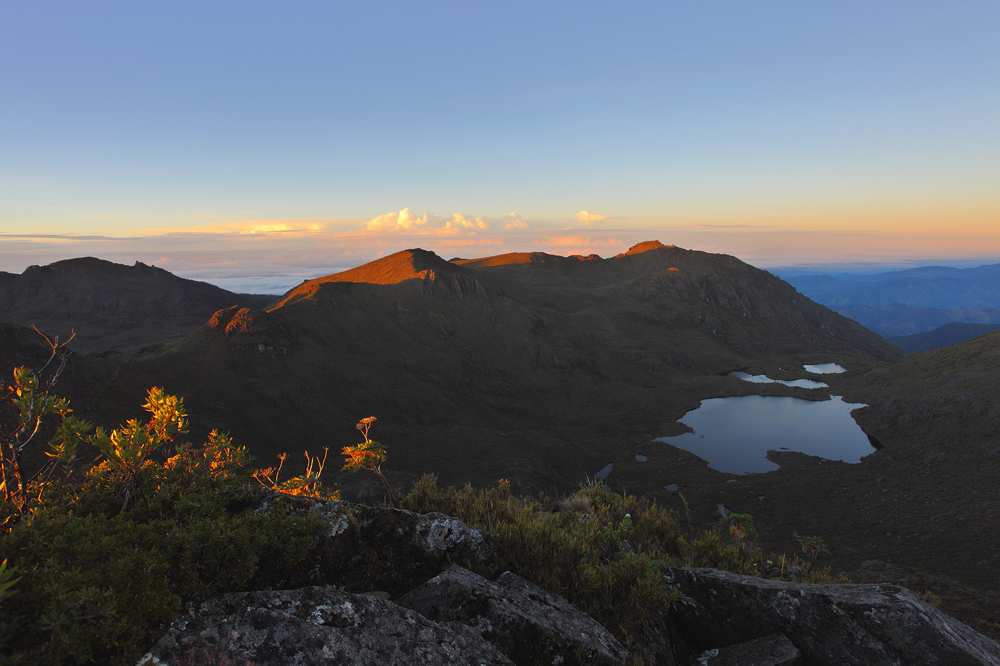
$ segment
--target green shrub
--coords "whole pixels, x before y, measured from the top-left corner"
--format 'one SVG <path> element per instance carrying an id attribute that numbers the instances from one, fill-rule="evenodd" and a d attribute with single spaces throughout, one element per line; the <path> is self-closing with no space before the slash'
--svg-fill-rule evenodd
<path id="1" fill-rule="evenodd" d="M 216 433 L 203 449 L 183 448 L 165 463 L 146 462 L 135 470 L 133 490 L 149 500 L 131 504 L 122 512 L 120 467 L 108 460 L 90 470 L 81 486 L 50 483 L 35 511 L 0 540 L 0 559 L 7 558 L 21 575 L 15 597 L 5 600 L 0 626 L 0 661 L 6 664 L 131 664 L 158 636 L 161 624 L 171 620 L 179 611 L 182 598 L 192 594 L 244 590 L 264 562 L 269 567 L 291 567 L 303 559 L 325 527 L 317 520 L 289 517 L 279 505 L 264 513 L 239 508 L 257 504 L 261 490 L 251 485 L 237 463 L 242 454 Z"/>
<path id="2" fill-rule="evenodd" d="M 568 501 L 557 503 L 544 496 L 520 497 L 512 495 L 508 484 L 502 480 L 496 488 L 481 490 L 471 488 L 438 488 L 434 476 L 423 476 L 411 491 L 398 499 L 399 507 L 421 512 L 438 511 L 459 517 L 470 525 L 492 532 L 500 554 L 499 567 L 479 573 L 491 576 L 507 568 L 554 593 L 562 595 L 610 629 L 622 642 L 630 643 L 634 635 L 680 597 L 665 571 L 666 567 L 681 564 L 684 550 L 679 523 L 673 513 L 647 500 L 610 493 L 600 484 L 584 487 Z"/>
<path id="3" fill-rule="evenodd" d="M 412 491 L 400 496 L 397 506 L 419 512 L 437 511 L 461 518 L 466 523 L 492 533 L 501 556 L 498 566 L 478 573 L 491 577 L 506 568 L 554 593 L 562 595 L 603 624 L 625 645 L 634 645 L 636 636 L 673 603 L 686 603 L 665 570 L 672 566 L 706 566 L 749 575 L 762 575 L 767 560 L 756 542 L 756 532 L 750 515 L 732 514 L 715 529 L 685 536 L 676 514 L 645 498 L 611 493 L 600 483 L 582 486 L 577 492 L 558 502 L 544 496 L 520 497 L 511 494 L 509 484 L 503 480 L 493 489 L 437 487 L 436 477 L 427 474 L 417 481 Z M 807 571 L 809 582 L 829 582 L 829 570 Z"/>

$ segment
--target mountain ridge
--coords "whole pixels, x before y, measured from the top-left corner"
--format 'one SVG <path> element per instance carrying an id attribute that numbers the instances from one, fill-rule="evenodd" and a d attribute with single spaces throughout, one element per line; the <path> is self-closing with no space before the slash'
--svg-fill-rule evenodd
<path id="1" fill-rule="evenodd" d="M 209 284 L 179 277 L 163 269 L 138 262 L 128 266 L 90 257 L 84 257 L 56 262 L 45 266 L 29 266 L 23 273 L 0 276 L 0 320 L 24 326 L 36 325 L 42 331 L 67 339 L 72 330 L 75 334 L 73 348 L 84 353 L 107 350 L 128 351 L 187 335 L 219 309 L 234 304 L 261 307 L 274 297 L 236 294 Z"/>

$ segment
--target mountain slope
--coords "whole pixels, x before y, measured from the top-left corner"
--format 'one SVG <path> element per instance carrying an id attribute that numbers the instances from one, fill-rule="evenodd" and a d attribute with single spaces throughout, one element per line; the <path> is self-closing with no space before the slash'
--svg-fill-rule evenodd
<path id="1" fill-rule="evenodd" d="M 721 374 L 753 365 L 773 371 L 803 363 L 836 362 L 858 369 L 900 358 L 902 352 L 865 328 L 802 297 L 781 280 L 731 257 L 658 246 L 609 259 L 518 255 L 453 264 L 420 249 L 395 254 L 355 269 L 302 284 L 266 311 L 235 307 L 215 313 L 209 323 L 184 341 L 129 360 L 112 392 L 117 405 L 131 405 L 151 382 L 187 397 L 195 428 L 227 428 L 265 463 L 275 454 L 354 442 L 353 424 L 362 416 L 377 415 L 379 439 L 391 447 L 391 469 L 405 476 L 433 470 L 446 482 L 491 483 L 502 475 L 523 489 L 570 488 L 605 465 L 608 457 L 626 441 L 647 441 L 704 397 L 749 393 L 757 388 Z"/>
<path id="2" fill-rule="evenodd" d="M 915 353 L 957 344 L 1000 330 L 1000 324 L 979 324 L 952 322 L 931 330 L 913 335 L 901 336 L 890 338 L 892 342 L 908 353 Z"/>
<path id="3" fill-rule="evenodd" d="M 952 310 L 936 308 L 915 308 L 898 303 L 876 307 L 860 305 L 836 306 L 830 308 L 856 321 L 888 338 L 925 332 L 951 322 L 957 322 L 973 324 L 1000 324 L 1000 308 L 976 310 Z"/>
<path id="4" fill-rule="evenodd" d="M 162 269 L 140 263 L 128 266 L 88 257 L 61 261 L 45 266 L 32 266 L 19 275 L 5 273 L 0 276 L 0 320 L 23 326 L 36 326 L 40 331 L 66 339 L 72 329 L 77 333 L 72 347 L 82 352 L 133 349 L 190 334 L 218 309 L 234 305 L 264 305 L 274 298 L 235 294 L 209 284 L 180 278 Z"/>
<path id="5" fill-rule="evenodd" d="M 802 293 L 827 306 L 834 307 L 858 305 L 876 307 L 899 303 L 912 307 L 922 307 L 975 310 L 1000 307 L 1000 275 L 990 266 L 969 274 L 958 273 L 950 271 L 944 274 L 930 270 L 922 272 L 918 269 L 889 274 L 875 274 L 862 281 L 846 281 L 828 275 L 790 277 L 787 281 Z M 936 275 L 933 277 L 914 277 L 914 275 Z"/>

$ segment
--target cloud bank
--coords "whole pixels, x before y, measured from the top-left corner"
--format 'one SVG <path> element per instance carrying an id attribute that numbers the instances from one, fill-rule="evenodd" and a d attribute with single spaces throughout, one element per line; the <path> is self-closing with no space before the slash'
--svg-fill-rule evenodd
<path id="1" fill-rule="evenodd" d="M 235 291 L 279 294 L 307 279 L 338 272 L 402 249 L 422 247 L 449 259 L 455 257 L 474 258 L 516 251 L 612 256 L 643 240 L 656 240 L 690 249 L 731 254 L 760 267 L 785 267 L 843 262 L 864 262 L 889 266 L 982 258 L 981 263 L 992 263 L 1000 259 L 1000 238 L 991 233 L 959 236 L 943 233 L 790 231 L 783 225 L 757 225 L 695 222 L 627 229 L 619 223 L 602 229 L 592 224 L 616 221 L 615 217 L 584 210 L 560 219 L 526 220 L 516 213 L 498 217 L 459 213 L 443 216 L 405 208 L 366 218 L 260 219 L 168 228 L 140 229 L 119 235 L 27 234 L 0 233 L 0 271 L 21 272 L 27 266 L 83 256 L 94 256 L 128 265 L 136 261 L 157 265 L 184 277 L 208 281 Z"/>

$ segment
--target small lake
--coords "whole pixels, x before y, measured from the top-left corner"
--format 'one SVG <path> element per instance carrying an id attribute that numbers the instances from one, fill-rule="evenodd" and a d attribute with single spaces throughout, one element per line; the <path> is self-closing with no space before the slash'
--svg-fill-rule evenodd
<path id="1" fill-rule="evenodd" d="M 856 463 L 863 457 L 875 451 L 869 439 L 850 415 L 850 411 L 866 405 L 845 402 L 837 395 L 826 401 L 812 401 L 788 397 L 760 396 L 743 396 L 702 400 L 700 407 L 687 413 L 679 420 L 695 432 L 657 439 L 694 454 L 708 462 L 710 467 L 724 473 L 741 474 L 766 472 L 778 469 L 778 465 L 766 459 L 768 450 L 792 450 L 827 459 Z"/>
<path id="2" fill-rule="evenodd" d="M 846 369 L 835 363 L 823 364 L 811 365 L 807 364 L 803 366 L 806 371 L 815 374 L 837 374 L 846 372 Z"/>
<path id="3" fill-rule="evenodd" d="M 810 389 L 823 388 L 827 388 L 830 386 L 825 383 L 807 379 L 791 380 L 782 380 L 772 379 L 764 375 L 753 375 L 743 372 L 730 372 L 727 376 L 738 378 L 748 382 L 757 383 L 777 383 L 792 387 L 797 387 Z"/>

